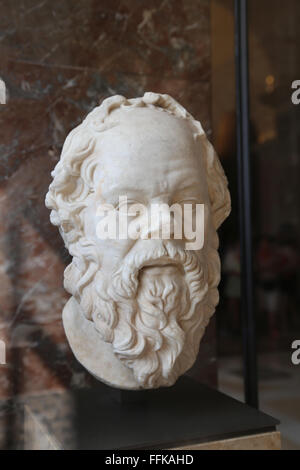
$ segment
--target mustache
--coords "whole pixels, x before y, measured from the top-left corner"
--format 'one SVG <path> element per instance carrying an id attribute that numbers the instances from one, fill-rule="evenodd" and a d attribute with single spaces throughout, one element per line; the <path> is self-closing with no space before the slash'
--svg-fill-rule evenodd
<path id="1" fill-rule="evenodd" d="M 123 262 L 113 275 L 108 290 L 109 294 L 115 297 L 117 293 L 116 301 L 124 299 L 129 299 L 136 296 L 139 284 L 139 274 L 144 267 L 154 266 L 163 268 L 168 265 L 174 265 L 183 271 L 184 276 L 193 273 L 195 278 L 203 279 L 203 270 L 198 257 L 195 251 L 188 251 L 181 248 L 170 242 L 160 241 L 160 243 L 155 245 L 152 249 L 145 250 L 145 245 L 142 250 L 131 252 L 124 258 Z"/>

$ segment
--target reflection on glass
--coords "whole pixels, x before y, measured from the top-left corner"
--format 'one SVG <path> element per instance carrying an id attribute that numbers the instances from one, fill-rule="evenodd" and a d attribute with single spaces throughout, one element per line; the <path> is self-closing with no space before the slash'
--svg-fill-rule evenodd
<path id="1" fill-rule="evenodd" d="M 260 407 L 282 420 L 283 448 L 300 449 L 300 418 L 295 411 L 299 408 L 300 369 L 292 365 L 291 358 L 293 341 L 300 338 L 299 298 L 300 278 L 299 274 L 300 210 L 299 174 L 300 158 L 300 106 L 292 103 L 293 82 L 300 79 L 300 32 L 297 21 L 300 16 L 300 1 L 290 0 L 283 5 L 280 0 L 249 0 L 250 96 L 250 109 L 252 193 L 255 304 L 259 360 Z M 242 348 L 240 314 L 240 271 L 238 249 L 239 242 L 236 200 L 237 192 L 234 125 L 235 106 L 234 90 L 234 2 L 229 0 L 214 0 L 213 5 L 213 108 L 214 140 L 229 180 L 231 193 L 233 197 L 233 213 L 224 228 L 221 235 L 223 274 L 221 285 L 221 302 L 218 314 L 219 376 L 221 389 L 243 399 L 242 368 Z"/>

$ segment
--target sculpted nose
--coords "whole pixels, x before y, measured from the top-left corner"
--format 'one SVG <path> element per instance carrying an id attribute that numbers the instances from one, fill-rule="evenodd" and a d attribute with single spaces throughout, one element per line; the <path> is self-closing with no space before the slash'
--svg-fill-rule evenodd
<path id="1" fill-rule="evenodd" d="M 174 238 L 174 214 L 167 203 L 160 203 L 156 202 L 149 205 L 148 209 L 147 216 L 144 220 L 141 233 L 143 239 L 152 239 L 156 240 L 161 239 L 165 239 L 165 240 Z"/>

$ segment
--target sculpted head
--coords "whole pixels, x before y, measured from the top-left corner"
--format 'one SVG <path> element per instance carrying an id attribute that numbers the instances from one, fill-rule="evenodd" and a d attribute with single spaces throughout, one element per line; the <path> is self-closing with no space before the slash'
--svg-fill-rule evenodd
<path id="1" fill-rule="evenodd" d="M 73 259 L 65 271 L 65 288 L 73 296 L 64 309 L 65 329 L 75 355 L 96 377 L 112 385 L 122 388 L 150 388 L 172 385 L 195 361 L 202 336 L 218 302 L 217 288 L 220 278 L 217 229 L 230 212 L 230 199 L 225 176 L 218 159 L 201 126 L 187 111 L 168 95 L 146 93 L 144 97 L 129 100 L 121 96 L 113 96 L 94 109 L 79 126 L 69 133 L 63 148 L 61 158 L 52 174 L 53 178 L 46 199 L 46 206 L 51 209 L 51 222 L 57 226 Z M 164 218 L 155 219 L 155 223 L 148 223 L 148 218 L 129 209 L 138 203 L 147 210 L 156 205 L 183 207 L 188 203 L 193 215 L 197 205 L 203 205 L 204 237 L 203 246 L 188 250 L 185 231 L 180 238 L 176 236 L 174 222 L 167 238 L 160 235 Z M 99 237 L 98 226 L 105 215 L 98 210 L 109 205 L 116 218 L 116 222 L 125 217 L 127 223 L 135 222 L 135 237 Z M 125 214 L 119 202 L 126 199 L 127 205 Z M 76 315 L 76 325 L 68 319 Z M 87 349 L 86 341 L 94 346 Z"/>

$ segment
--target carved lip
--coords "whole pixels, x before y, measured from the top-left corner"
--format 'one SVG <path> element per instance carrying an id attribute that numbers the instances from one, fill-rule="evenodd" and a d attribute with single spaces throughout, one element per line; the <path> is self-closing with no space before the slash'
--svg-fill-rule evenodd
<path id="1" fill-rule="evenodd" d="M 145 261 L 139 268 L 140 270 L 144 268 L 149 268 L 154 267 L 152 268 L 159 267 L 157 268 L 172 267 L 178 267 L 179 265 L 180 264 L 176 261 L 167 257 L 161 257 L 161 258 L 150 260 Z"/>

